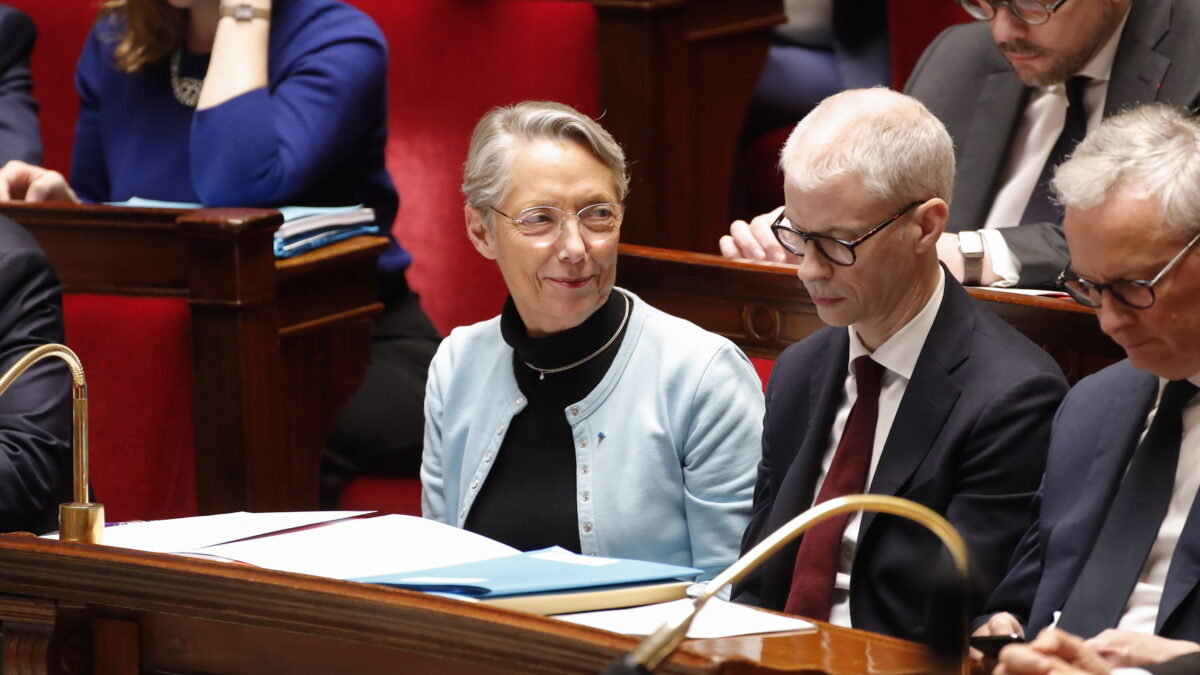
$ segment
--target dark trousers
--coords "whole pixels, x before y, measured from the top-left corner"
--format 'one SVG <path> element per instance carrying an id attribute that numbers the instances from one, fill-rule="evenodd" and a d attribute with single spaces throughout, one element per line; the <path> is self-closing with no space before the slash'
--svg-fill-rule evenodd
<path id="1" fill-rule="evenodd" d="M 322 507 L 334 507 L 342 483 L 346 478 L 358 475 L 389 476 L 416 476 L 419 470 L 423 441 L 423 404 L 428 368 L 440 340 L 438 333 L 419 305 L 418 297 L 410 292 L 405 292 L 386 302 L 384 311 L 375 321 L 369 364 L 362 383 L 335 421 L 327 440 L 322 469 Z"/>

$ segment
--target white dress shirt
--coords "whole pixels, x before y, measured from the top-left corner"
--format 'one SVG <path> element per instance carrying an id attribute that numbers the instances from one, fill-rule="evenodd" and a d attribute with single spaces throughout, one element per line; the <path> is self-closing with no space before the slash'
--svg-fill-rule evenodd
<path id="1" fill-rule="evenodd" d="M 1068 106 L 1064 82 L 1046 87 L 1032 87 L 1020 124 L 1016 131 L 1001 178 L 1001 184 L 981 233 L 991 259 L 993 271 L 1002 279 L 994 285 L 1006 287 L 1016 285 L 1021 265 L 1012 254 L 999 230 L 1018 225 L 1052 150 L 1063 130 Z M 1128 12 L 1110 38 L 1078 74 L 1091 78 L 1084 91 L 1084 106 L 1087 113 L 1087 130 L 1092 130 L 1101 122 L 1115 53 L 1127 19 Z"/>
<path id="2" fill-rule="evenodd" d="M 1200 486 L 1200 396 L 1195 396 L 1183 409 L 1183 432 L 1171 499 L 1159 532 L 1117 627 L 1147 634 L 1154 634 L 1159 607 L 1173 554 Z M 1142 434 L 1143 438 L 1157 413 L 1158 403 L 1148 415 Z M 1187 379 L 1200 387 L 1200 372 Z M 1159 401 L 1167 380 L 1160 380 Z"/>
<path id="3" fill-rule="evenodd" d="M 858 356 L 868 355 L 886 369 L 882 377 L 877 420 L 867 484 L 872 480 L 896 413 L 943 298 L 945 279 L 944 273 L 939 265 L 937 287 L 922 309 L 873 352 L 863 346 L 853 326 L 849 327 L 849 358 L 845 366 L 846 375 L 843 386 L 842 402 L 835 415 L 814 493 L 814 501 L 819 493 L 832 461 L 852 407 L 857 398 L 857 386 L 851 365 Z M 849 602 L 850 572 L 853 561 L 861 519 L 861 512 L 850 518 L 844 531 L 838 569 L 835 580 L 830 622 L 842 626 L 851 626 Z"/>

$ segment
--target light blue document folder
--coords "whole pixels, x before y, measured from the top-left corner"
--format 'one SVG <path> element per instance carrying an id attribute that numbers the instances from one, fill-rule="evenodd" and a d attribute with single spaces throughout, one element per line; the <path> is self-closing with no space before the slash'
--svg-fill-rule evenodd
<path id="1" fill-rule="evenodd" d="M 702 571 L 695 568 L 643 561 L 579 555 L 558 547 L 554 547 L 511 556 L 417 571 L 357 578 L 353 581 L 381 584 L 434 593 L 448 593 L 484 599 L 523 594 L 586 589 L 693 578 Z"/>

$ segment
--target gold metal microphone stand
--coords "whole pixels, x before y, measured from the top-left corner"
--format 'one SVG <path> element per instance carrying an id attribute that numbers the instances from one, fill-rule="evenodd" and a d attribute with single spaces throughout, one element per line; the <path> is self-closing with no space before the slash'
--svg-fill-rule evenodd
<path id="1" fill-rule="evenodd" d="M 46 357 L 55 356 L 65 361 L 70 369 L 72 381 L 73 416 L 72 431 L 73 465 L 73 502 L 59 505 L 59 538 L 64 541 L 98 544 L 102 542 L 104 523 L 104 510 L 102 504 L 89 501 L 87 422 L 87 387 L 81 362 L 73 351 L 61 344 L 46 344 L 32 350 L 16 362 L 0 378 L 0 396 L 2 396 L 18 377 L 34 364 Z"/>

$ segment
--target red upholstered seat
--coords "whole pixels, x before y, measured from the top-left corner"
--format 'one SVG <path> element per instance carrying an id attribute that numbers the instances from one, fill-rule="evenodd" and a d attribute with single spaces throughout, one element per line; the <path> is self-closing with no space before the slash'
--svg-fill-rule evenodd
<path id="1" fill-rule="evenodd" d="M 63 298 L 67 345 L 77 353 L 83 365 L 88 384 L 91 462 L 91 479 L 98 500 L 104 504 L 108 521 L 143 520 L 196 515 L 195 473 L 192 410 L 193 377 L 189 311 L 186 301 L 179 298 L 145 298 L 67 293 Z"/>

